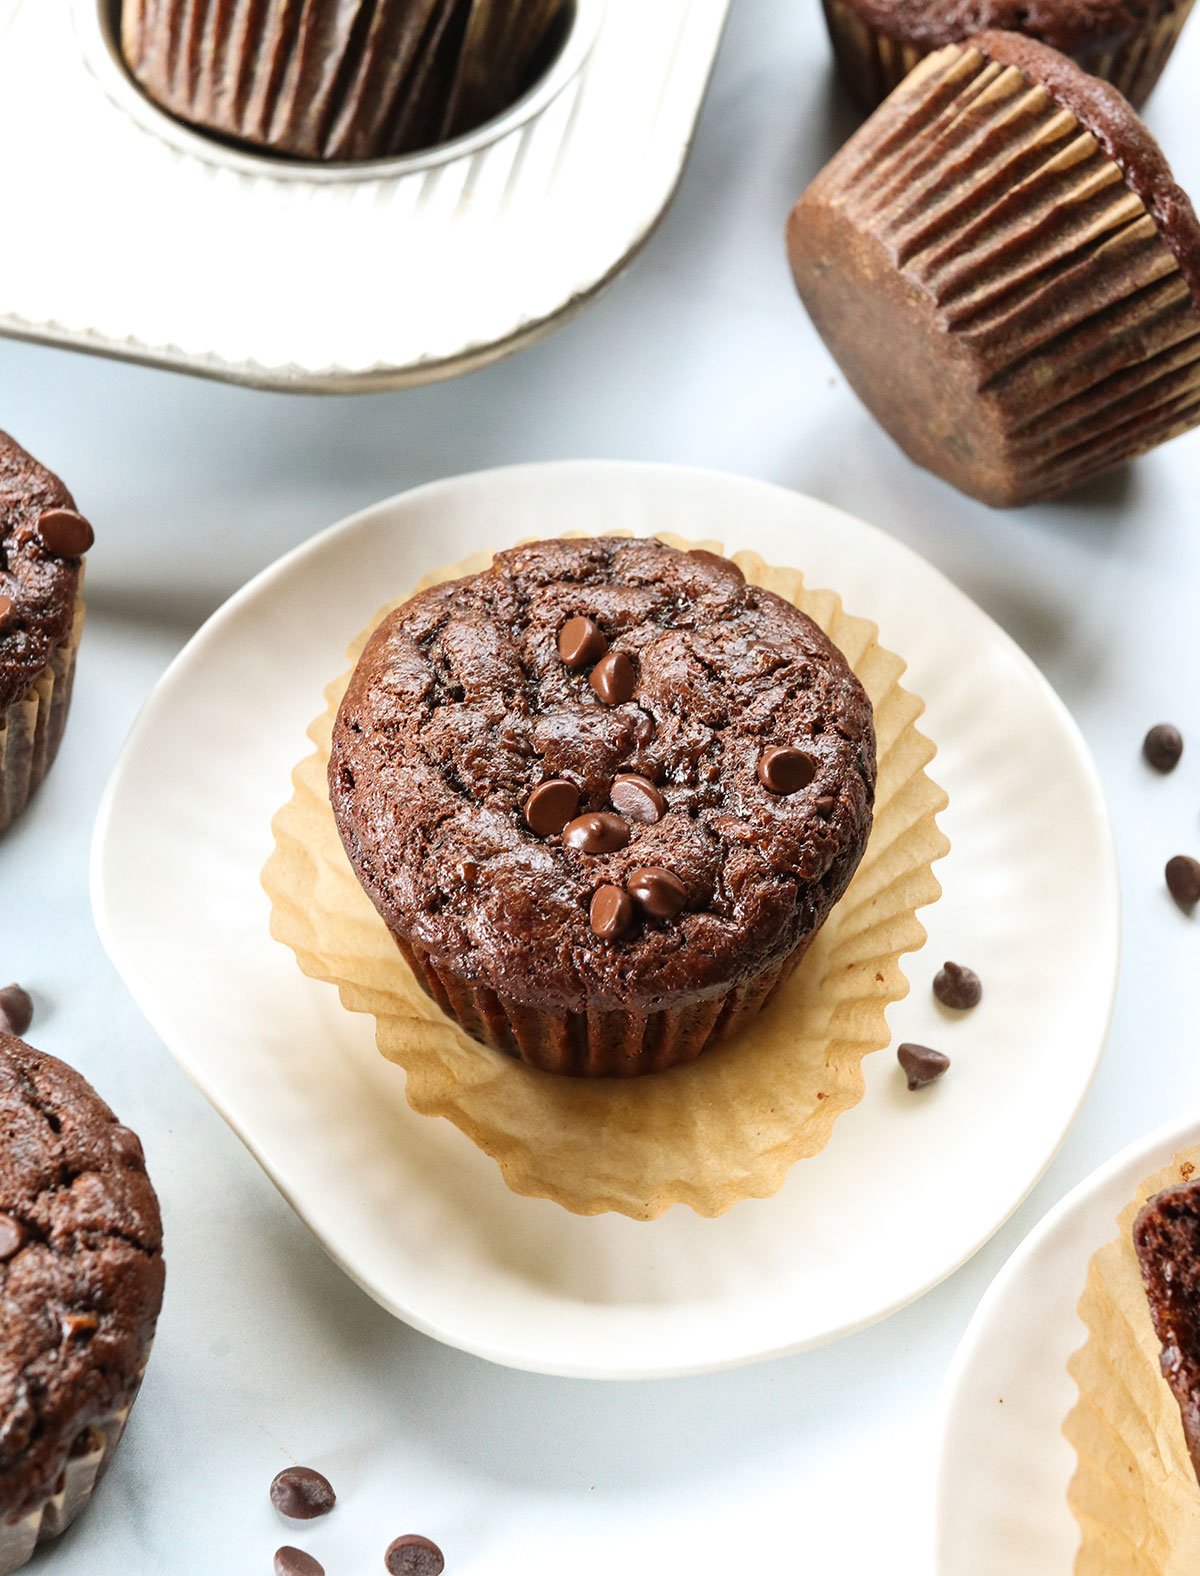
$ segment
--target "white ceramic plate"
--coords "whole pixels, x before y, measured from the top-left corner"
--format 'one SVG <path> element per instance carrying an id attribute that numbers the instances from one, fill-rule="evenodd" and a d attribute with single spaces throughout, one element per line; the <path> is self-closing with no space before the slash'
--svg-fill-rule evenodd
<path id="1" fill-rule="evenodd" d="M 1078 1529 L 1066 1499 L 1076 1459 L 1061 1430 L 1077 1394 L 1066 1365 L 1087 1334 L 1076 1312 L 1092 1254 L 1116 1235 L 1118 1217 L 1144 1178 L 1167 1165 L 1179 1150 L 1200 1143 L 1200 1123 L 1193 1117 L 1137 1141 L 1073 1190 L 1017 1249 L 980 1304 L 947 1377 L 939 1486 L 937 1576 L 1070 1576 L 1079 1542 Z"/>
<path id="2" fill-rule="evenodd" d="M 302 546 L 239 592 L 198 634 L 159 684 L 130 736 L 98 819 L 93 856 L 93 906 L 104 943 L 154 1027 L 339 1263 L 395 1314 L 444 1341 L 528 1370 L 597 1377 L 659 1376 L 716 1368 L 820 1344 L 889 1314 L 940 1281 L 979 1248 L 1032 1188 L 1069 1128 L 1100 1057 L 1116 974 L 1118 903 L 1111 839 L 1097 778 L 1074 725 L 1035 668 L 985 615 L 928 565 L 885 534 L 804 497 L 746 479 L 662 467 L 577 463 L 511 469 L 435 484 L 379 505 Z M 380 604 L 438 565 L 528 536 L 617 528 L 710 537 L 804 569 L 811 584 L 839 589 L 851 610 L 878 620 L 885 644 L 910 660 L 909 685 L 929 703 L 925 727 L 941 749 L 932 771 L 952 798 L 943 822 L 955 850 L 938 868 L 946 896 L 925 914 L 931 945 L 906 965 L 916 989 L 891 1015 L 897 1037 L 939 1043 L 955 1057 L 951 1076 L 918 1097 L 908 1095 L 892 1055 L 869 1058 L 865 1102 L 841 1120 L 825 1153 L 796 1167 L 781 1194 L 709 1222 L 679 1207 L 654 1224 L 572 1217 L 551 1203 L 511 1195 L 494 1164 L 448 1123 L 417 1117 L 405 1103 L 401 1073 L 375 1053 L 371 1020 L 342 1011 L 333 989 L 302 977 L 290 952 L 270 940 L 260 870 L 325 684 L 344 667 L 344 648 Z M 928 985 L 937 963 L 951 955 L 975 965 L 986 980 L 985 1005 L 957 1023 L 933 1004 Z M 946 1184 L 969 1171 L 970 1189 Z"/>

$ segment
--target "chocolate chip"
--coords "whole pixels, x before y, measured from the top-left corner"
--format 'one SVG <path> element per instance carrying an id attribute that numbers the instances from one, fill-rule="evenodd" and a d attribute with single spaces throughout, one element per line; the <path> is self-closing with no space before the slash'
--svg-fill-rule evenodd
<path id="1" fill-rule="evenodd" d="M 6 595 L 0 595 L 0 629 L 4 628 L 11 618 L 15 610 L 15 604 L 12 598 Z"/>
<path id="2" fill-rule="evenodd" d="M 590 905 L 590 922 L 593 933 L 604 940 L 617 940 L 627 934 L 634 922 L 634 905 L 628 893 L 616 886 L 606 885 L 599 888 L 592 897 Z"/>
<path id="3" fill-rule="evenodd" d="M 635 774 L 620 774 L 615 779 L 610 795 L 612 806 L 629 820 L 644 824 L 656 824 L 666 812 L 666 800 L 655 784 L 645 777 Z"/>
<path id="4" fill-rule="evenodd" d="M 930 1084 L 942 1077 L 950 1066 L 950 1059 L 941 1052 L 919 1045 L 907 1043 L 900 1045 L 897 1052 L 899 1063 L 907 1077 L 909 1090 L 913 1091 Z"/>
<path id="5" fill-rule="evenodd" d="M 608 641 L 600 628 L 592 619 L 581 616 L 571 617 L 563 626 L 558 635 L 558 651 L 563 662 L 570 669 L 575 670 L 590 666 L 604 656 L 608 649 Z"/>
<path id="6" fill-rule="evenodd" d="M 630 658 L 624 652 L 610 652 L 597 663 L 590 677 L 591 686 L 602 701 L 609 705 L 618 705 L 630 700 L 636 688 L 636 674 Z"/>
<path id="7" fill-rule="evenodd" d="M 706 549 L 698 548 L 690 551 L 688 556 L 710 563 L 732 573 L 744 582 L 745 577 L 740 568 L 728 558 Z"/>
<path id="8" fill-rule="evenodd" d="M 25 1228 L 21 1222 L 7 1213 L 0 1213 L 0 1263 L 6 1263 L 16 1255 L 24 1245 L 27 1239 Z"/>
<path id="9" fill-rule="evenodd" d="M 1167 862 L 1165 873 L 1167 887 L 1178 905 L 1189 912 L 1200 902 L 1200 862 L 1191 856 L 1177 855 Z"/>
<path id="10" fill-rule="evenodd" d="M 933 992 L 937 1000 L 946 1007 L 958 1011 L 968 1010 L 978 1005 L 982 997 L 982 986 L 978 975 L 971 969 L 948 961 L 936 975 L 933 982 Z"/>
<path id="11" fill-rule="evenodd" d="M 272 1503 L 282 1516 L 295 1520 L 310 1520 L 330 1513 L 335 1506 L 336 1496 L 331 1484 L 320 1472 L 304 1467 L 293 1467 L 282 1470 L 274 1479 L 269 1490 Z"/>
<path id="12" fill-rule="evenodd" d="M 89 1339 L 99 1326 L 99 1317 L 93 1312 L 86 1312 L 65 1314 L 60 1320 L 63 1337 L 66 1341 Z"/>
<path id="13" fill-rule="evenodd" d="M 33 1003 L 29 993 L 16 983 L 0 989 L 0 1030 L 17 1036 L 23 1035 L 30 1027 L 33 1017 Z"/>
<path id="14" fill-rule="evenodd" d="M 664 920 L 674 919 L 687 905 L 687 891 L 678 877 L 668 870 L 658 867 L 644 867 L 636 870 L 630 875 L 627 884 L 628 891 L 643 909 L 653 917 Z"/>
<path id="15" fill-rule="evenodd" d="M 629 826 L 620 816 L 605 812 L 590 812 L 570 822 L 563 832 L 563 841 L 565 845 L 588 854 L 601 854 L 615 852 L 625 847 L 629 841 Z"/>
<path id="16" fill-rule="evenodd" d="M 1183 753 L 1183 740 L 1180 732 L 1174 725 L 1163 723 L 1150 728 L 1143 743 L 1143 754 L 1148 764 L 1161 773 L 1169 773 L 1176 767 Z"/>
<path id="17" fill-rule="evenodd" d="M 816 763 L 803 751 L 793 747 L 772 747 L 765 750 L 759 761 L 757 770 L 760 781 L 770 792 L 780 795 L 790 795 L 808 786 L 816 777 Z"/>
<path id="18" fill-rule="evenodd" d="M 644 748 L 652 742 L 656 734 L 656 724 L 650 716 L 643 716 L 637 723 L 634 735 L 636 743 L 640 748 Z"/>
<path id="19" fill-rule="evenodd" d="M 387 1550 L 384 1559 L 385 1567 L 389 1576 L 440 1576 L 445 1567 L 444 1557 L 440 1549 L 430 1540 L 419 1535 L 407 1534 L 394 1540 Z"/>
<path id="20" fill-rule="evenodd" d="M 290 1546 L 284 1546 L 277 1551 L 274 1557 L 274 1568 L 275 1576 L 325 1576 L 325 1569 L 317 1560 L 307 1553 Z"/>
<path id="21" fill-rule="evenodd" d="M 580 800 L 580 789 L 573 783 L 564 779 L 551 779 L 540 784 L 525 803 L 524 814 L 527 825 L 538 836 L 549 837 L 561 832 L 577 813 Z"/>
<path id="22" fill-rule="evenodd" d="M 87 552 L 94 543 L 94 532 L 88 521 L 74 510 L 63 508 L 52 508 L 42 511 L 38 519 L 37 531 L 43 545 L 50 553 L 64 557 L 78 557 Z"/>

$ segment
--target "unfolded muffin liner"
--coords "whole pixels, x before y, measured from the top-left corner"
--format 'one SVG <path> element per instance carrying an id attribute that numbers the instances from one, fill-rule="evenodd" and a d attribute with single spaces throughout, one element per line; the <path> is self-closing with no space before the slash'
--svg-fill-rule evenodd
<path id="1" fill-rule="evenodd" d="M 941 895 L 932 867 L 950 848 L 935 819 L 948 800 L 926 771 L 936 751 L 915 725 L 924 705 L 900 685 L 905 663 L 879 645 L 875 625 L 846 613 L 834 592 L 808 590 L 797 571 L 771 568 L 753 553 L 734 556 L 749 580 L 789 598 L 841 648 L 873 702 L 880 760 L 874 829 L 856 878 L 813 941 L 801 966 L 777 984 L 768 1003 L 744 1002 L 745 1028 L 692 1063 L 636 1080 L 562 1077 L 545 1073 L 470 1037 L 442 1008 L 461 1011 L 468 1022 L 471 1002 L 428 994 L 360 885 L 344 853 L 329 802 L 326 775 L 333 724 L 350 672 L 328 686 L 325 710 L 308 731 L 317 748 L 293 772 L 294 795 L 274 819 L 275 848 L 261 879 L 272 904 L 271 934 L 293 950 L 304 973 L 336 985 L 346 1008 L 375 1015 L 379 1050 L 407 1071 L 406 1097 L 417 1112 L 450 1120 L 499 1164 L 508 1187 L 586 1216 L 612 1212 L 648 1221 L 680 1202 L 707 1216 L 721 1215 L 740 1199 L 774 1195 L 794 1163 L 825 1148 L 837 1118 L 863 1097 L 863 1056 L 888 1045 L 887 1007 L 908 993 L 899 959 L 925 942 L 917 912 Z M 420 587 L 480 572 L 492 562 L 488 552 L 430 575 Z M 355 662 L 374 628 L 398 602 L 380 611 L 349 651 Z M 697 545 L 665 535 L 662 540 L 686 550 Z M 485 1009 L 505 1014 L 504 1004 L 490 996 Z"/>
<path id="2" fill-rule="evenodd" d="M 794 211 L 792 232 L 802 293 L 850 381 L 912 458 L 986 502 L 1007 506 L 1055 496 L 1200 424 L 1200 307 L 1153 217 L 1091 133 L 1020 70 L 988 60 L 974 45 L 952 46 L 926 58 L 825 169 Z M 896 275 L 893 288 L 924 304 L 930 335 L 948 335 L 953 364 L 969 377 L 970 436 L 959 431 L 954 411 L 936 413 L 912 391 L 924 346 L 914 346 L 910 366 L 899 338 L 883 347 L 856 339 L 850 304 L 805 251 L 805 232 L 820 213 L 836 214 Z"/>
<path id="3" fill-rule="evenodd" d="M 76 655 L 84 620 L 84 605 L 78 597 L 71 636 L 55 648 L 47 664 L 24 696 L 0 714 L 0 833 L 18 817 L 45 777 L 58 752 L 67 719 L 73 685 Z"/>
<path id="4" fill-rule="evenodd" d="M 122 0 L 121 49 L 130 72 L 152 98 L 175 116 L 206 131 L 278 153 L 306 159 L 350 161 L 394 155 L 428 147 L 482 123 L 507 107 L 535 75 L 564 12 L 564 0 L 337 0 L 256 0 L 250 4 L 197 4 L 195 0 Z"/>
<path id="5" fill-rule="evenodd" d="M 856 100 L 866 109 L 873 109 L 889 95 L 929 51 L 891 35 L 867 22 L 852 0 L 822 0 L 839 73 Z M 1114 84 L 1138 109 L 1145 105 L 1167 64 L 1195 0 L 1184 0 L 1167 14 L 1155 16 L 1149 7 L 1139 31 L 1114 49 L 1078 51 L 1074 57 L 1085 70 Z"/>
<path id="6" fill-rule="evenodd" d="M 0 1576 L 10 1576 L 28 1563 L 41 1543 L 60 1535 L 81 1515 L 109 1465 L 122 1437 L 136 1397 L 136 1391 L 126 1406 L 100 1419 L 86 1430 L 68 1460 L 55 1491 L 44 1503 L 17 1520 L 0 1522 Z"/>
<path id="7" fill-rule="evenodd" d="M 1070 1505 L 1082 1532 L 1075 1566 L 1076 1576 L 1194 1576 L 1200 1569 L 1200 1488 L 1187 1446 L 1178 1405 L 1159 1367 L 1161 1345 L 1156 1335 L 1132 1238 L 1134 1219 L 1147 1200 L 1166 1188 L 1191 1179 L 1200 1165 L 1200 1146 L 1177 1153 L 1168 1166 L 1145 1180 L 1120 1217 L 1118 1236 L 1093 1256 L 1079 1310 L 1088 1338 L 1069 1364 L 1079 1395 L 1064 1427 L 1078 1459 L 1069 1493 Z"/>

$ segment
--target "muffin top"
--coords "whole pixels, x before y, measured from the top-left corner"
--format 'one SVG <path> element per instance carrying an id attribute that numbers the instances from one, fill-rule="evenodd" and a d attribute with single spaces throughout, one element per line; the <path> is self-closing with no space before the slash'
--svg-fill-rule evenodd
<path id="1" fill-rule="evenodd" d="M 59 478 L 38 463 L 8 435 L 0 431 L 0 711 L 24 697 L 60 643 L 71 634 L 81 570 L 81 556 L 92 544 L 92 528 L 77 514 L 72 497 Z"/>
<path id="2" fill-rule="evenodd" d="M 1198 307 L 1200 303 L 1200 223 L 1190 200 L 1175 181 L 1164 153 L 1134 109 L 1116 88 L 1084 71 L 1072 60 L 1033 39 L 1009 32 L 987 31 L 969 41 L 989 59 L 1001 65 L 1013 66 L 1042 87 L 1086 128 L 1123 172 L 1128 184 L 1149 211 L 1163 239 L 1176 257 Z"/>
<path id="3" fill-rule="evenodd" d="M 1200 1475 L 1200 1183 L 1190 1182 L 1168 1188 L 1148 1201 L 1134 1222 L 1133 1239 L 1157 1336 L 1162 1344 L 1161 1369 L 1179 1403 L 1187 1445 L 1199 1479 Z"/>
<path id="4" fill-rule="evenodd" d="M 53 1490 L 74 1446 L 90 1425 L 128 1403 L 136 1390 L 162 1300 L 164 1278 L 160 1214 L 137 1137 L 122 1126 L 78 1072 L 0 1032 L 0 1518 L 18 1517 L 39 1504 Z"/>
<path id="5" fill-rule="evenodd" d="M 989 29 L 1013 30 L 1031 36 L 1068 53 L 1102 52 L 1125 43 L 1159 18 L 1177 13 L 1184 0 L 849 0 L 857 12 L 876 30 L 927 49 L 934 49 Z"/>
<path id="6" fill-rule="evenodd" d="M 561 1010 L 614 1006 L 648 1010 L 723 991 L 784 960 L 824 919 L 851 879 L 870 833 L 876 766 L 871 705 L 843 657 L 809 618 L 770 591 L 748 585 L 736 565 L 713 554 L 680 552 L 653 540 L 598 538 L 537 543 L 499 553 L 488 572 L 424 591 L 392 613 L 374 633 L 351 679 L 335 725 L 328 780 L 335 814 L 350 861 L 390 929 L 428 951 L 435 964 L 520 1002 Z"/>

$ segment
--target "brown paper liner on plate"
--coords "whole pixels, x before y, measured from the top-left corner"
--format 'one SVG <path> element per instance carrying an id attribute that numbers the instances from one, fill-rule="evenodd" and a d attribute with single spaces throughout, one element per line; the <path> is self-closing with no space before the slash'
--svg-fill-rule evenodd
<path id="1" fill-rule="evenodd" d="M 271 934 L 293 950 L 304 973 L 336 985 L 346 1008 L 375 1015 L 379 1050 L 407 1072 L 407 1098 L 416 1111 L 449 1119 L 498 1163 L 508 1186 L 518 1193 L 551 1199 L 579 1215 L 615 1212 L 648 1221 L 680 1202 L 707 1216 L 721 1215 L 740 1199 L 777 1193 L 793 1163 L 825 1148 L 837 1117 L 860 1101 L 864 1087 L 861 1059 L 890 1043 L 885 1009 L 908 992 L 899 959 L 926 940 L 916 912 L 941 894 L 931 866 L 950 849 L 935 820 L 948 799 L 925 772 L 936 750 L 915 726 L 924 705 L 899 684 L 905 663 L 879 645 L 875 625 L 846 613 L 834 592 L 809 590 L 798 571 L 771 568 L 753 553 L 734 555 L 748 580 L 785 596 L 810 616 L 841 649 L 873 701 L 880 769 L 873 833 L 856 878 L 812 944 L 802 964 L 742 1032 L 690 1064 L 629 1082 L 566 1078 L 537 1071 L 468 1037 L 423 991 L 345 857 L 329 803 L 326 776 L 332 727 L 350 672 L 328 686 L 325 710 L 308 731 L 317 749 L 293 772 L 294 796 L 273 820 L 276 847 L 261 877 L 272 905 Z M 485 570 L 493 555 L 485 552 L 427 577 L 419 588 Z M 397 602 L 381 610 L 349 650 L 355 662 L 372 631 Z M 670 546 L 722 549 L 663 535 Z"/>
<path id="2" fill-rule="evenodd" d="M 796 282 L 811 316 L 857 394 L 914 461 L 985 503 L 1008 507 L 1056 496 L 1200 424 L 1200 312 L 1178 260 L 1120 169 L 1076 118 L 1017 68 L 987 59 L 978 47 L 954 45 L 926 58 L 818 176 L 792 212 L 789 243 Z"/>
<path id="3" fill-rule="evenodd" d="M 1075 1565 L 1076 1576 L 1195 1576 L 1200 1569 L 1200 1489 L 1186 1443 L 1178 1405 L 1159 1368 L 1161 1346 L 1155 1332 L 1132 1237 L 1133 1223 L 1143 1204 L 1160 1191 L 1192 1177 L 1200 1166 L 1200 1146 L 1176 1154 L 1170 1165 L 1145 1180 L 1119 1219 L 1119 1235 L 1093 1256 L 1078 1312 L 1089 1336 L 1069 1364 L 1079 1395 L 1063 1429 L 1079 1458 L 1068 1496 L 1083 1540 Z"/>
<path id="4" fill-rule="evenodd" d="M 18 817 L 45 777 L 56 756 L 64 733 L 73 685 L 76 655 L 84 621 L 84 606 L 78 599 L 71 636 L 59 645 L 24 697 L 0 713 L 0 833 Z"/>
<path id="5" fill-rule="evenodd" d="M 854 0 L 822 0 L 838 70 L 852 95 L 866 109 L 873 109 L 889 95 L 929 51 L 921 46 L 890 35 L 866 21 Z M 1083 68 L 1115 85 L 1138 109 L 1144 106 L 1166 66 L 1195 0 L 1184 0 L 1166 14 L 1156 16 L 1151 7 L 1139 31 L 1115 48 L 1077 50 L 1073 56 Z M 978 15 L 971 31 L 990 24 Z"/>

